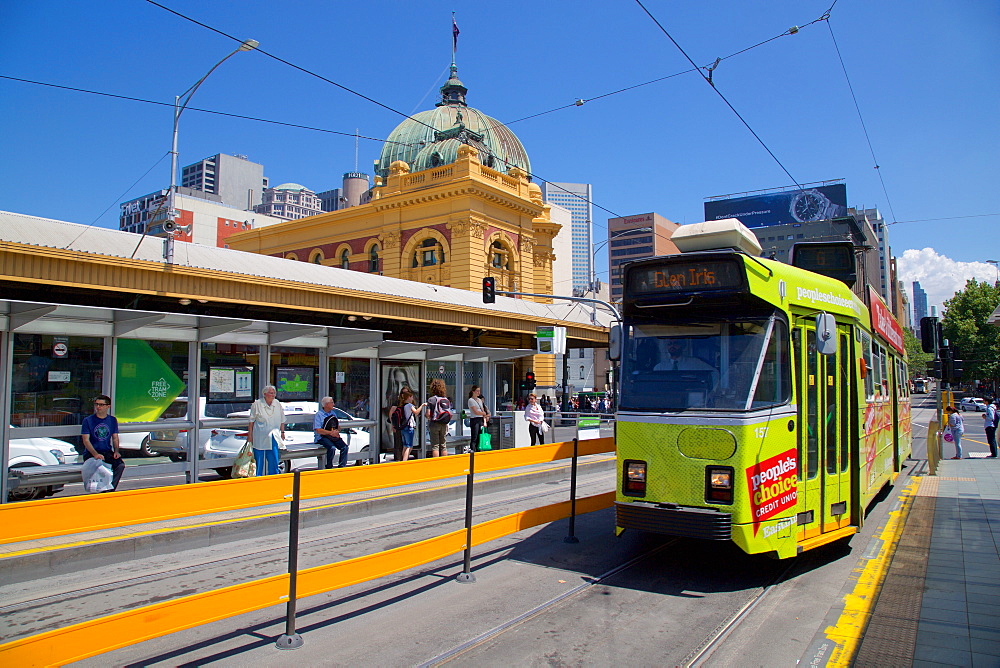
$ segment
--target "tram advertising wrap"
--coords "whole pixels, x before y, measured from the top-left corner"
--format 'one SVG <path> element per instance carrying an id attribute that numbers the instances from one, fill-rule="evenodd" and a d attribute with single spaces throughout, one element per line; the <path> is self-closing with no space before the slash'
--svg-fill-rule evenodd
<path id="1" fill-rule="evenodd" d="M 754 522 L 754 535 L 758 532 L 761 522 L 770 519 L 785 510 L 794 507 L 797 501 L 797 476 L 798 468 L 795 448 L 746 468 L 747 487 L 751 495 L 750 499 Z"/>

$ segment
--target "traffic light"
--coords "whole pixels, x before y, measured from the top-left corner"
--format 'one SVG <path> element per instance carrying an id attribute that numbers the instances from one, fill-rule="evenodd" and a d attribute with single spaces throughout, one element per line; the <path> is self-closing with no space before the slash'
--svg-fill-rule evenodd
<path id="1" fill-rule="evenodd" d="M 525 375 L 524 388 L 529 392 L 533 391 L 536 385 L 535 375 L 532 371 L 528 371 Z"/>
<path id="2" fill-rule="evenodd" d="M 950 382 L 957 382 L 962 380 L 964 368 L 964 360 L 954 359 L 951 362 L 951 375 Z"/>
<path id="3" fill-rule="evenodd" d="M 938 318 L 933 316 L 930 316 L 921 318 L 921 347 L 923 352 L 937 354 L 939 345 L 938 334 Z"/>
<path id="4" fill-rule="evenodd" d="M 942 361 L 939 359 L 935 359 L 933 362 L 933 376 L 941 380 L 944 380 L 944 376 L 942 374 Z"/>
<path id="5" fill-rule="evenodd" d="M 483 277 L 483 303 L 491 304 L 495 303 L 496 295 L 496 281 L 495 277 Z"/>

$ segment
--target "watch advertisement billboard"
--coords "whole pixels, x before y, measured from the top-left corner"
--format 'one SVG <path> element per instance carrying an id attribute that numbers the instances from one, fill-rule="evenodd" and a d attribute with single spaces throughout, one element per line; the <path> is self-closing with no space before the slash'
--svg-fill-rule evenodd
<path id="1" fill-rule="evenodd" d="M 846 184 L 833 184 L 766 194 L 706 201 L 704 205 L 704 215 L 706 221 L 735 218 L 749 228 L 827 220 L 845 216 L 847 212 Z"/>

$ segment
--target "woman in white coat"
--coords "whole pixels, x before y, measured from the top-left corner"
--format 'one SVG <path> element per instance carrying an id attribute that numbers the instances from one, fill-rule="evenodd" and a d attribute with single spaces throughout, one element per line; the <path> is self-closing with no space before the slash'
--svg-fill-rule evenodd
<path id="1" fill-rule="evenodd" d="M 276 433 L 283 442 L 284 436 L 285 416 L 282 404 L 276 400 L 276 388 L 272 385 L 266 385 L 262 392 L 262 398 L 253 402 L 250 411 L 250 420 L 248 430 L 248 441 L 253 444 L 257 476 L 279 473 L 278 453 L 272 445 L 272 434 Z"/>

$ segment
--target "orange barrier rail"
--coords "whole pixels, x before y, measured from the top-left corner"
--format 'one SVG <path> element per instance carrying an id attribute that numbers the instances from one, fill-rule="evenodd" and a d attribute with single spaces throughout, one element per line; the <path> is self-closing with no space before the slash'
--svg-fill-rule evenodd
<path id="1" fill-rule="evenodd" d="M 0 505 L 0 544 L 36 539 L 276 504 L 288 502 L 292 493 L 292 475 L 276 475 L 260 477 L 61 498 Z M 310 499 L 431 481 L 461 476 L 468 473 L 468 456 L 458 455 L 370 466 L 303 472 L 301 499 Z M 573 441 L 561 443 L 479 453 L 475 454 L 477 474 L 570 458 L 573 453 Z M 613 451 L 616 446 L 613 437 L 579 441 L 578 452 L 580 456 Z"/>
<path id="2" fill-rule="evenodd" d="M 249 612 L 286 603 L 290 575 L 282 574 L 244 584 L 240 584 L 151 605 L 13 641 L 0 646 L 0 665 L 12 666 L 61 665 L 173 633 Z M 461 529 L 444 535 L 374 554 L 298 571 L 298 598 L 324 593 L 399 572 L 444 558 L 465 549 L 466 529 Z M 522 530 L 568 517 L 570 512 L 570 501 L 565 501 L 498 518 L 474 526 L 472 544 L 476 546 Z M 577 513 L 582 514 L 610 507 L 614 499 L 614 491 L 576 500 Z"/>

